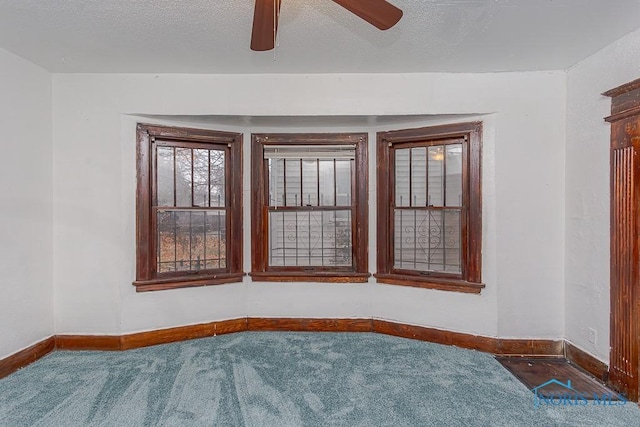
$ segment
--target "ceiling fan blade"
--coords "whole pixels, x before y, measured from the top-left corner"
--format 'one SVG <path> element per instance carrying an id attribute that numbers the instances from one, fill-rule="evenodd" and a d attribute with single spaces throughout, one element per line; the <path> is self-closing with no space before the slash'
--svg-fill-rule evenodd
<path id="1" fill-rule="evenodd" d="M 361 18 L 380 29 L 385 30 L 391 28 L 400 20 L 403 15 L 403 11 L 396 7 L 385 0 L 332 0 L 336 3 L 347 9 Z"/>
<path id="2" fill-rule="evenodd" d="M 281 0 L 255 0 L 254 16 L 251 41 L 251 49 L 255 51 L 265 51 L 273 49 L 275 44 L 275 38 L 277 31 Z"/>

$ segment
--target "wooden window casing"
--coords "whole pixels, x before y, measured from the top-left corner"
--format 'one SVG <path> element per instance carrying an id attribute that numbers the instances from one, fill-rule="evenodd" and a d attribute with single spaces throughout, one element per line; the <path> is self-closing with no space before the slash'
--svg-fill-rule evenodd
<path id="1" fill-rule="evenodd" d="M 377 272 L 375 276 L 378 282 L 382 283 L 472 293 L 479 293 L 484 286 L 481 281 L 481 244 L 482 240 L 481 187 L 481 179 L 482 123 L 474 122 L 377 133 Z M 409 268 L 393 258 L 397 252 L 395 247 L 396 235 L 395 211 L 402 212 L 403 206 L 396 206 L 396 161 L 395 157 L 397 150 L 420 147 L 445 147 L 449 144 L 459 144 L 462 148 L 462 184 L 461 203 L 454 208 L 440 207 L 433 207 L 428 200 L 414 210 L 424 212 L 437 212 L 454 211 L 460 215 L 459 238 L 459 269 L 452 271 Z M 431 231 L 427 229 L 426 246 L 430 245 L 429 240 Z"/>
<path id="2" fill-rule="evenodd" d="M 207 130 L 138 124 L 137 129 L 136 258 L 136 279 L 133 284 L 138 292 L 211 285 L 242 281 L 242 263 L 242 134 Z M 177 268 L 178 262 L 182 267 L 184 261 L 174 254 L 172 271 L 161 271 L 161 265 L 159 216 L 168 212 L 173 215 L 174 228 L 181 213 L 188 214 L 189 248 L 189 267 Z M 173 185 L 170 205 L 161 205 L 158 200 L 158 153 L 160 149 L 173 150 Z M 208 152 L 206 206 L 195 202 L 194 155 Z M 191 175 L 186 203 L 184 194 L 180 193 L 176 181 L 177 169 L 176 165 L 177 149 L 190 154 Z M 192 267 L 194 261 L 191 254 L 193 229 L 192 214 L 201 215 L 204 221 L 203 227 L 204 241 L 199 241 L 198 245 L 203 247 L 205 255 L 202 263 L 198 255 L 196 266 Z M 220 189 L 224 194 L 212 203 L 211 152 L 222 155 L 223 167 L 219 174 L 224 180 Z M 209 261 L 206 255 L 207 241 L 207 216 L 217 212 L 218 223 L 217 240 L 215 244 L 217 254 Z M 221 230 L 224 230 L 224 239 L 220 240 Z M 172 238 L 176 246 L 177 233 Z M 176 202 L 178 198 L 183 199 L 181 203 Z"/>
<path id="3" fill-rule="evenodd" d="M 252 173 L 251 177 L 252 223 L 252 271 L 250 275 L 254 281 L 366 282 L 370 274 L 368 270 L 368 189 L 367 134 L 361 133 L 347 134 L 252 134 Z M 348 206 L 334 201 L 332 206 L 323 206 L 319 197 L 309 203 L 295 201 L 296 206 L 279 206 L 270 199 L 269 162 L 265 154 L 265 149 L 271 146 L 323 147 L 328 150 L 332 146 L 353 146 L 355 151 L 354 158 L 351 162 L 351 173 L 350 202 Z M 273 265 L 270 246 L 270 230 L 269 217 L 277 212 L 291 212 L 297 214 L 328 213 L 337 210 L 350 211 L 349 218 L 351 230 L 350 243 L 350 265 L 341 265 L 312 264 L 310 255 L 306 265 Z M 318 188 L 320 188 L 320 178 L 318 174 Z M 333 235 L 334 245 L 337 237 Z"/>

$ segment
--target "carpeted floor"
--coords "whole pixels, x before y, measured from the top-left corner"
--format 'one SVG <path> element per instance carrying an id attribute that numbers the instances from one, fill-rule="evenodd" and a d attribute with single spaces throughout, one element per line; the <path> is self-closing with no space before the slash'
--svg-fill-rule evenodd
<path id="1" fill-rule="evenodd" d="M 369 333 L 302 333 L 246 332 L 122 352 L 56 352 L 0 381 L 0 426 L 361 426 L 640 426 L 640 411 L 635 404 L 615 405 L 543 405 L 534 408 L 534 395 L 490 355 L 446 346 Z"/>

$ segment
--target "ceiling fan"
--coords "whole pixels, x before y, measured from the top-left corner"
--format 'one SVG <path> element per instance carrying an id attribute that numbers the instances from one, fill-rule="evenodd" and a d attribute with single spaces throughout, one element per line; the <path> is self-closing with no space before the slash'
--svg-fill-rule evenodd
<path id="1" fill-rule="evenodd" d="M 278 24 L 278 20 L 280 11 L 281 0 L 255 0 L 255 5 L 251 44 L 251 49 L 255 51 L 266 51 L 274 48 Z M 396 7 L 385 0 L 332 0 L 336 3 L 350 11 L 371 24 L 382 30 L 388 29 L 394 26 L 401 18 L 403 14 L 402 10 Z"/>

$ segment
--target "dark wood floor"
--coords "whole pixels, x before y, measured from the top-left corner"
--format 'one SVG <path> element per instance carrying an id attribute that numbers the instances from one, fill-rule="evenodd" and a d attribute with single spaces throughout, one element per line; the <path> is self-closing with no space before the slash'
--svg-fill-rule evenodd
<path id="1" fill-rule="evenodd" d="M 531 358 L 509 357 L 495 357 L 499 362 L 518 379 L 530 389 L 537 387 L 553 379 L 565 384 L 569 381 L 572 389 L 578 392 L 587 399 L 600 399 L 604 396 L 611 396 L 611 400 L 617 400 L 617 394 L 592 376 L 563 358 Z M 544 394 L 560 394 L 568 392 L 567 388 L 555 383 L 544 386 Z"/>

